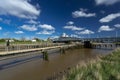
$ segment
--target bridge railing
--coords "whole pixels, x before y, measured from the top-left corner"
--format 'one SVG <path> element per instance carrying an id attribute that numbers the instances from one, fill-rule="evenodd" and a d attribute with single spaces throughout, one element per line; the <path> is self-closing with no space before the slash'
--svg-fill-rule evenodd
<path id="1" fill-rule="evenodd" d="M 9 46 L 4 45 L 0 45 L 0 52 L 13 51 L 23 50 L 34 49 L 39 48 L 50 47 L 57 46 L 66 45 L 63 43 L 41 43 L 37 44 L 12 44 Z"/>

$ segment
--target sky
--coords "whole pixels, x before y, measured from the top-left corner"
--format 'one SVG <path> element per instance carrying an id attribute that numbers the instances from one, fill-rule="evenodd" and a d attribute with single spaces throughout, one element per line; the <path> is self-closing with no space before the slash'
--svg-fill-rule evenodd
<path id="1" fill-rule="evenodd" d="M 30 39 L 38 37 L 36 38 L 47 39 L 48 37 L 51 38 L 56 38 L 59 36 L 63 35 L 69 37 L 90 38 L 109 37 L 120 37 L 120 0 L 0 0 L 0 38 L 16 38 L 18 39 L 23 38 Z"/>

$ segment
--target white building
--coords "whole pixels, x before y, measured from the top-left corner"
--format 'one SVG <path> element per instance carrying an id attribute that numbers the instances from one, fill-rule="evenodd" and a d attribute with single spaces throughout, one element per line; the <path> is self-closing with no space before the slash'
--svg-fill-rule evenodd
<path id="1" fill-rule="evenodd" d="M 30 40 L 33 42 L 37 42 L 37 40 L 35 39 Z"/>

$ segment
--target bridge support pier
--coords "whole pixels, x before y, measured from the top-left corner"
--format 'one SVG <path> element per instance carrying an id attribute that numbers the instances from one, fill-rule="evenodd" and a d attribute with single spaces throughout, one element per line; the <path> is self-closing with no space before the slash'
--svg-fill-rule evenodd
<path id="1" fill-rule="evenodd" d="M 43 56 L 43 60 L 48 61 L 48 52 L 46 51 L 42 51 Z"/>
<path id="2" fill-rule="evenodd" d="M 60 48 L 60 52 L 61 54 L 65 54 L 65 48 Z"/>

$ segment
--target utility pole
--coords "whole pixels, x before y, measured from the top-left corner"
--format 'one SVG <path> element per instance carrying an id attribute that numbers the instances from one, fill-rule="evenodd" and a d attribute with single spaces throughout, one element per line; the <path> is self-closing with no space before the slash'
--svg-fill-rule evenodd
<path id="1" fill-rule="evenodd" d="M 117 37 L 117 30 L 116 32 L 116 39 Z"/>
<path id="2" fill-rule="evenodd" d="M 116 43 L 117 41 L 117 36 L 118 38 L 117 32 L 116 30 Z"/>

